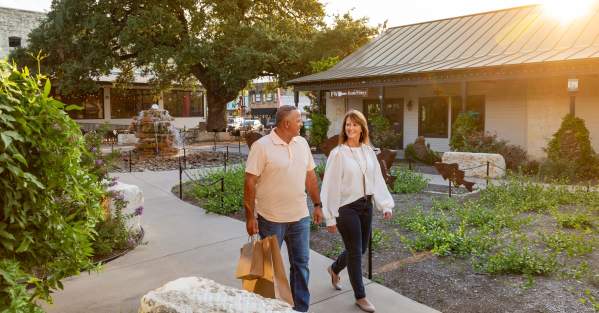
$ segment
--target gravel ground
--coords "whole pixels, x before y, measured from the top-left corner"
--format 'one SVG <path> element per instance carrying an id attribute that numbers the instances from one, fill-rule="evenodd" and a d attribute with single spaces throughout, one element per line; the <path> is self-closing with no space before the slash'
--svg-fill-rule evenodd
<path id="1" fill-rule="evenodd" d="M 132 171 L 158 171 L 175 170 L 179 169 L 179 161 L 178 157 L 156 157 L 141 159 L 137 159 L 134 155 L 132 158 Z M 186 169 L 212 167 L 219 166 L 223 166 L 225 153 L 220 151 L 197 151 L 190 154 L 186 155 Z M 119 172 L 129 172 L 128 156 L 124 153 L 124 157 L 120 162 L 116 161 L 116 168 L 110 171 Z M 234 164 L 242 162 L 242 158 L 237 152 L 230 152 L 227 160 L 227 164 Z"/>

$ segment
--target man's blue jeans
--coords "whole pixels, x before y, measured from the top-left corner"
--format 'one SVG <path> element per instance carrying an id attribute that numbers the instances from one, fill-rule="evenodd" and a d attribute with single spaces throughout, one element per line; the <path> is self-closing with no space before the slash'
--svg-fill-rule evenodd
<path id="1" fill-rule="evenodd" d="M 287 246 L 290 266 L 290 285 L 295 305 L 293 309 L 300 312 L 307 312 L 309 307 L 310 296 L 308 288 L 309 274 L 309 252 L 310 224 L 310 215 L 296 222 L 283 223 L 271 222 L 258 215 L 258 224 L 260 237 L 264 238 L 272 235 L 276 235 L 280 247 L 284 239 Z"/>

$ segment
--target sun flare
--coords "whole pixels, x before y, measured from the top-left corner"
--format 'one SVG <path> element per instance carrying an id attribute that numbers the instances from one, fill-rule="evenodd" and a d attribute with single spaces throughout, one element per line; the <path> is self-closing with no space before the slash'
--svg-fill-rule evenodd
<path id="1" fill-rule="evenodd" d="M 593 8 L 595 8 L 599 1 L 599 0 L 542 0 L 541 3 L 545 14 L 550 17 L 556 19 L 562 23 L 568 23 L 576 19 L 586 15 L 590 13 Z"/>

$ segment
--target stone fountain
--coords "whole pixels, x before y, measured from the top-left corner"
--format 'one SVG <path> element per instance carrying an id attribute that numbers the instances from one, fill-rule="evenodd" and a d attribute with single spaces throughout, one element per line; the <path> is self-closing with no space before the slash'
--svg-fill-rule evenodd
<path id="1" fill-rule="evenodd" d="M 135 132 L 137 138 L 139 139 L 135 149 L 139 153 L 141 157 L 153 157 L 158 155 L 163 156 L 175 156 L 178 152 L 178 148 L 174 146 L 177 144 L 178 133 L 173 124 L 174 119 L 167 110 L 161 109 L 155 103 L 150 109 L 141 111 L 138 116 L 134 117 L 129 129 Z"/>

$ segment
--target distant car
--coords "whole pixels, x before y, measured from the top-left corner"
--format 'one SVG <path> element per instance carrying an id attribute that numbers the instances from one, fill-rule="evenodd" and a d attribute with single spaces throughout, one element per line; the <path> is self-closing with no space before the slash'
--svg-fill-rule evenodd
<path id="1" fill-rule="evenodd" d="M 259 120 L 244 120 L 243 123 L 242 130 L 247 131 L 261 131 L 265 128 Z"/>
<path id="2" fill-rule="evenodd" d="M 244 118 L 228 118 L 227 121 L 227 132 L 232 132 L 240 129 L 244 120 L 242 119 Z"/>
<path id="3" fill-rule="evenodd" d="M 268 129 L 271 129 L 275 127 L 276 125 L 276 121 L 274 120 L 270 120 L 266 123 L 265 127 Z"/>

